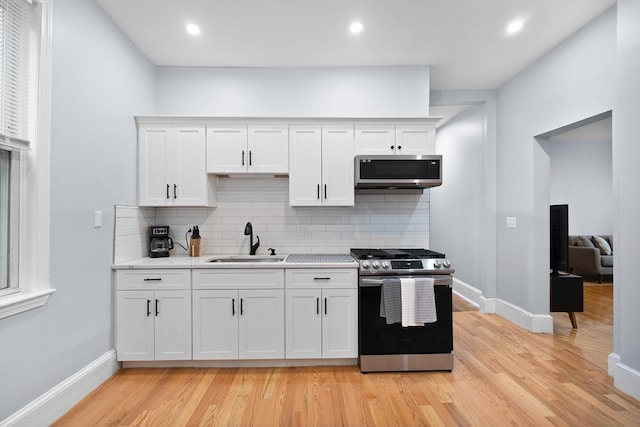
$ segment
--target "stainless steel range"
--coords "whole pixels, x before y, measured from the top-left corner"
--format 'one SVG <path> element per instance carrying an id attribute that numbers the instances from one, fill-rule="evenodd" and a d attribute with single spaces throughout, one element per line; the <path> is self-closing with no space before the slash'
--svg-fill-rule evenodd
<path id="1" fill-rule="evenodd" d="M 425 249 L 351 249 L 351 254 L 359 263 L 359 284 L 358 288 L 359 302 L 359 363 L 361 372 L 400 371 L 423 371 L 440 370 L 451 371 L 453 367 L 452 283 L 452 276 L 455 271 L 444 254 Z M 409 283 L 414 287 L 432 285 L 433 295 L 430 301 L 435 309 L 435 320 L 418 326 L 403 326 L 401 322 L 389 323 L 389 318 L 382 315 L 384 310 L 381 306 L 384 292 L 383 287 L 388 286 L 390 290 L 398 282 Z M 403 301 L 400 309 L 406 308 Z"/>

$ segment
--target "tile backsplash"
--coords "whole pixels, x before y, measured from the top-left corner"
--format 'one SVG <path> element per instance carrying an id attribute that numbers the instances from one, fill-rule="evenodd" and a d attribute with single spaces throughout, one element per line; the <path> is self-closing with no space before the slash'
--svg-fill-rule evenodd
<path id="1" fill-rule="evenodd" d="M 202 254 L 249 254 L 249 236 L 244 236 L 245 223 L 252 222 L 255 240 L 258 235 L 261 243 L 256 254 L 269 254 L 268 248 L 274 248 L 278 254 L 301 253 L 348 253 L 352 247 L 429 247 L 429 189 L 422 194 L 356 194 L 355 207 L 290 207 L 288 197 L 289 178 L 218 178 L 216 208 L 141 208 L 116 206 L 116 222 L 114 260 L 120 262 L 132 259 L 127 257 L 141 253 L 146 256 L 146 234 L 148 225 L 169 225 L 174 242 L 173 255 L 188 255 L 187 231 L 195 225 L 199 226 L 202 242 Z M 144 249 L 140 253 L 140 243 Z"/>

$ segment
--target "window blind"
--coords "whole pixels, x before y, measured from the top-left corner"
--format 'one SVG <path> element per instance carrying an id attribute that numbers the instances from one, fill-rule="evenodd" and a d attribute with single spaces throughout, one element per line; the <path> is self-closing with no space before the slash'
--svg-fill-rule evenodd
<path id="1" fill-rule="evenodd" d="M 0 0 L 0 149 L 9 150 L 24 150 L 30 148 L 29 136 L 30 96 L 30 83 L 31 79 L 30 70 L 30 33 L 33 5 L 25 0 Z"/>

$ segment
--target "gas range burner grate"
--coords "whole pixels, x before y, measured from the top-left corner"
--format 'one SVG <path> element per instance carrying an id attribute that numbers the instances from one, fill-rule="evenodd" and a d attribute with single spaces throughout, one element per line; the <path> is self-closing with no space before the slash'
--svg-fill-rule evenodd
<path id="1" fill-rule="evenodd" d="M 440 258 L 445 258 L 444 254 L 427 249 L 351 249 L 351 255 L 357 259 L 417 259 Z"/>

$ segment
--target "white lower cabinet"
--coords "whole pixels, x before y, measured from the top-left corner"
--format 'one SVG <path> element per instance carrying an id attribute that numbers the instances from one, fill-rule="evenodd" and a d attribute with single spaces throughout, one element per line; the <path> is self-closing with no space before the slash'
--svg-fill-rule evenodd
<path id="1" fill-rule="evenodd" d="M 286 359 L 339 358 L 356 358 L 358 353 L 357 344 L 357 271 L 348 269 L 320 269 L 316 270 L 302 269 L 287 269 L 286 274 Z"/>
<path id="2" fill-rule="evenodd" d="M 191 306 L 190 271 L 182 271 L 176 276 L 174 272 L 159 271 L 137 272 L 119 271 L 116 275 L 117 290 L 116 295 L 116 348 L 118 361 L 185 360 L 192 359 L 191 340 Z M 173 287 L 181 289 L 164 289 Z M 180 278 L 184 279 L 176 282 Z"/>
<path id="3" fill-rule="evenodd" d="M 193 359 L 200 360 L 225 359 L 284 359 L 284 272 L 280 269 L 218 269 L 210 270 L 194 271 L 193 292 Z"/>
<path id="4" fill-rule="evenodd" d="M 244 269 L 198 269 L 116 270 L 116 348 L 118 361 L 197 360 L 233 360 L 351 358 L 357 358 L 357 269 L 271 269 Z"/>

